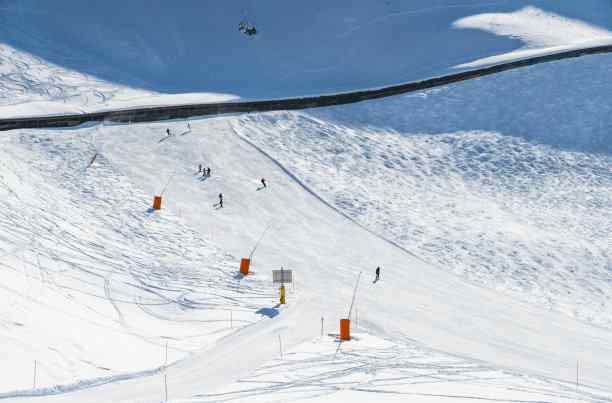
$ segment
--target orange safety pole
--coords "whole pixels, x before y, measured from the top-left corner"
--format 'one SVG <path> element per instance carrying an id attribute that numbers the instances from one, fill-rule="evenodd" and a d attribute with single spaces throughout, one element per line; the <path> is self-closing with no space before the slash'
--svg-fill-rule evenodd
<path id="1" fill-rule="evenodd" d="M 244 275 L 248 275 L 249 273 L 250 263 L 250 259 L 246 258 L 242 258 L 244 259 L 241 259 L 240 268 L 240 273 Z"/>
<path id="2" fill-rule="evenodd" d="M 350 334 L 350 320 L 348 319 L 341 319 L 340 322 L 340 340 L 347 341 L 351 339 Z"/>
<path id="3" fill-rule="evenodd" d="M 161 196 L 154 196 L 153 205 L 153 209 L 158 210 L 162 209 L 161 208 L 161 204 L 162 200 Z"/>

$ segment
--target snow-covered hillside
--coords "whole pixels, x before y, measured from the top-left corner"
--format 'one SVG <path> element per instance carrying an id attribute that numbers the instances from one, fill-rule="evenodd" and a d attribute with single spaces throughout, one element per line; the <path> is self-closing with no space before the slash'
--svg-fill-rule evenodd
<path id="1" fill-rule="evenodd" d="M 156 105 L 223 100 L 235 98 L 264 98 L 319 94 L 383 86 L 454 72 L 460 66 L 468 67 L 568 49 L 611 42 L 612 6 L 608 0 L 541 0 L 536 2 L 525 0 L 492 1 L 488 0 L 424 0 L 375 2 L 359 0 L 293 2 L 281 1 L 205 2 L 197 0 L 185 0 L 178 4 L 153 3 L 144 0 L 92 2 L 61 0 L 51 2 L 2 0 L 0 4 L 0 115 L 10 116 L 102 110 L 133 105 Z M 255 25 L 259 33 L 249 38 L 238 31 L 238 23 L 244 20 Z"/>
<path id="2" fill-rule="evenodd" d="M 42 255 L 40 266 L 16 255 L 12 262 L 25 278 L 6 289 L 14 302 L 5 315 L 14 320 L 18 317 L 48 317 L 51 322 L 87 308 L 89 321 L 102 322 L 94 333 L 70 321 L 56 331 L 61 341 L 28 333 L 37 327 L 34 319 L 8 328 L 7 337 L 29 334 L 27 340 L 41 348 L 29 350 L 29 360 L 13 377 L 20 390 L 3 396 L 27 395 L 33 358 L 44 362 L 39 377 L 40 386 L 65 385 L 76 392 L 43 398 L 50 401 L 123 402 L 159 401 L 166 374 L 171 401 L 210 401 L 224 394 L 249 400 L 249 389 L 231 381 L 269 382 L 273 385 L 258 391 L 263 401 L 275 400 L 275 396 L 346 399 L 348 395 L 398 377 L 397 365 L 425 381 L 416 389 L 406 380 L 360 395 L 368 400 L 376 390 L 402 395 L 408 393 L 425 398 L 429 395 L 543 400 L 552 394 L 561 401 L 575 398 L 609 400 L 608 362 L 600 358 L 612 355 L 607 331 L 499 292 L 472 285 L 369 232 L 320 199 L 316 189 L 304 188 L 289 166 L 283 167 L 235 134 L 246 124 L 239 116 L 191 122 L 191 132 L 182 121 L 169 126 L 176 136 L 164 140 L 163 125 L 107 126 L 61 132 L 18 132 L 6 138 L 14 154 L 32 154 L 43 162 L 46 186 L 36 186 L 51 198 L 29 194 L 8 180 L 10 187 L 33 212 L 32 220 L 44 221 L 48 212 L 63 211 L 64 222 L 95 231 L 89 237 L 70 231 L 57 234 L 74 252 L 68 255 L 61 245 L 33 249 Z M 364 270 L 355 316 L 355 339 L 346 348 L 320 335 L 320 317 L 324 317 L 324 334 L 337 332 L 338 319 L 346 314 L 357 272 Z M 270 270 L 282 266 L 295 270 L 297 283 L 286 308 L 276 307 L 270 284 Z M 298 381 L 278 389 L 272 386 L 287 379 L 280 374 L 267 374 L 266 366 L 283 368 L 315 348 L 310 368 L 293 367 Z M 62 285 L 76 272 L 82 280 L 70 287 L 25 293 L 19 284 L 33 287 L 40 272 Z M 269 224 L 270 229 L 257 248 L 253 277 L 235 278 L 239 258 L 249 253 Z M 344 367 L 346 389 L 323 385 L 327 365 Z M 228 334 L 228 309 L 242 311 L 241 330 Z M 147 212 L 150 196 L 164 190 L 164 209 L 160 212 Z M 175 353 L 169 361 L 180 360 L 155 376 L 164 360 L 164 340 Z M 6 227 L 6 244 L 15 245 L 24 225 Z M 202 181 L 195 171 L 199 162 L 212 167 L 213 177 Z M 383 266 L 383 280 L 373 286 L 369 272 L 377 263 Z M 572 385 L 577 358 L 581 366 L 581 386 L 577 395 Z M 71 200 L 86 205 L 78 216 L 62 202 Z M 41 356 L 43 350 L 60 352 L 64 363 Z M 111 347 L 127 367 L 99 352 Z M 223 210 L 212 207 L 219 191 L 226 197 Z M 135 379 L 82 390 L 89 384 L 103 384 L 121 377 Z M 120 258 L 117 263 L 106 263 L 95 250 Z M 289 158 L 281 148 L 269 150 L 281 161 Z M 75 294 L 79 297 L 71 304 L 52 303 Z M 269 189 L 257 190 L 261 175 L 268 179 Z M 87 341 L 96 337 L 107 340 L 96 349 Z M 100 155 L 89 169 L 84 170 L 95 151 Z M 39 394 L 61 391 L 62 387 L 36 390 Z M 143 342 L 109 341 L 135 336 Z M 287 356 L 279 364 L 279 340 Z M 215 244 L 231 255 L 215 255 Z M 78 240 L 95 236 L 88 247 Z M 314 386 L 306 380 L 324 377 Z M 76 343 L 82 347 L 73 350 L 66 347 Z M 20 354 L 10 361 L 25 361 Z M 258 324 L 242 327 L 258 318 Z M 77 219 L 81 213 L 90 223 Z M 109 378 L 97 379 L 102 371 Z"/>
<path id="3" fill-rule="evenodd" d="M 154 372 L 165 360 L 165 343 L 170 343 L 168 362 L 187 357 L 194 351 L 228 333 L 231 329 L 230 318 L 235 326 L 257 320 L 255 312 L 261 303 L 273 304 L 274 294 L 265 274 L 243 282 L 235 278 L 235 257 L 228 254 L 206 234 L 196 232 L 178 216 L 153 214 L 149 209 L 150 195 L 143 192 L 101 155 L 87 168 L 96 150 L 91 142 L 71 133 L 53 132 L 40 136 L 33 132 L 1 137 L 2 175 L 0 181 L 2 192 L 2 259 L 1 316 L 3 341 L 0 348 L 3 363 L 0 391 L 30 388 L 33 362 L 38 361 L 38 388 L 96 378 L 106 378 L 127 373 Z"/>
<path id="4" fill-rule="evenodd" d="M 278 158 L 303 180 L 326 197 L 328 201 L 368 226 L 451 272 L 459 273 L 481 284 L 525 298 L 541 306 L 561 311 L 612 328 L 612 293 L 610 289 L 612 266 L 612 118 L 608 97 L 612 90 L 607 79 L 612 73 L 612 57 L 599 56 L 532 67 L 523 72 L 514 71 L 438 90 L 379 101 L 301 113 L 277 113 L 244 117 L 237 130 Z"/>
<path id="5" fill-rule="evenodd" d="M 57 402 L 372 401 L 497 401 L 612 402 L 612 112 L 610 107 L 612 55 L 598 55 L 534 66 L 415 94 L 332 108 L 126 125 L 95 124 L 72 129 L 14 130 L 0 135 L 0 301 L 0 398 L 9 401 Z M 4 117 L 148 105 L 322 93 L 396 83 L 491 63 L 611 41 L 612 5 L 607 1 L 456 0 L 220 3 L 187 0 L 171 7 L 157 2 L 0 1 L 0 114 Z M 280 306 L 270 271 L 282 267 L 295 271 L 286 306 Z M 357 276 L 361 278 L 352 315 L 353 340 L 338 342 L 338 319 L 347 316 Z M 238 275 L 239 260 L 253 253 L 253 275 Z M 249 38 L 236 30 L 243 18 L 256 26 L 259 34 Z M 163 195 L 162 210 L 151 210 L 153 195 Z M 212 168 L 211 178 L 197 172 L 198 164 Z M 381 281 L 372 282 L 375 267 L 382 267 Z"/>

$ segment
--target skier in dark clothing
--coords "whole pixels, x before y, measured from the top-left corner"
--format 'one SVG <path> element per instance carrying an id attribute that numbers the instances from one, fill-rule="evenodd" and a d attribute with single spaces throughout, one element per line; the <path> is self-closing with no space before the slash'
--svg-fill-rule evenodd
<path id="1" fill-rule="evenodd" d="M 379 280 L 380 276 L 380 268 L 379 265 L 376 269 L 375 274 L 375 278 L 374 282 L 377 282 Z"/>
<path id="2" fill-rule="evenodd" d="M 219 195 L 219 204 L 218 202 L 219 208 L 223 208 L 223 196 L 221 192 Z"/>
<path id="3" fill-rule="evenodd" d="M 170 131 L 170 130 L 168 127 L 166 131 L 168 137 L 171 136 Z"/>
<path id="4" fill-rule="evenodd" d="M 206 170 L 206 176 L 209 177 L 211 176 L 211 169 L 209 166 Z"/>
<path id="5" fill-rule="evenodd" d="M 203 172 L 202 165 L 203 164 L 199 164 L 198 169 L 198 173 L 202 173 Z"/>
<path id="6" fill-rule="evenodd" d="M 265 178 L 262 178 L 261 181 L 263 188 L 267 188 L 267 186 Z"/>

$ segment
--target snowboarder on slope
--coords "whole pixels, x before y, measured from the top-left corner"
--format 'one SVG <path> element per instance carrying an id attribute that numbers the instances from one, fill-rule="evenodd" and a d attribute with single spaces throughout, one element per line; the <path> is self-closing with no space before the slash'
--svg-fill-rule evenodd
<path id="1" fill-rule="evenodd" d="M 263 188 L 267 188 L 267 186 L 265 178 L 262 178 L 261 181 Z"/>
<path id="2" fill-rule="evenodd" d="M 219 208 L 223 208 L 223 196 L 221 192 L 219 195 L 219 204 L 218 202 Z"/>
<path id="3" fill-rule="evenodd" d="M 376 269 L 375 274 L 375 278 L 374 282 L 377 282 L 379 280 L 380 276 L 380 268 L 379 265 Z"/>

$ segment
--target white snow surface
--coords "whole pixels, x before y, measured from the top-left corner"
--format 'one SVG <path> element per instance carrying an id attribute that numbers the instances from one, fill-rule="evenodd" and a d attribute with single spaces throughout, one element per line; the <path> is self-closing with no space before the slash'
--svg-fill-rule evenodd
<path id="1" fill-rule="evenodd" d="M 533 6 L 529 6 L 512 13 L 491 13 L 475 15 L 460 19 L 453 24 L 457 28 L 463 28 L 480 29 L 497 35 L 520 39 L 530 48 L 555 46 L 575 44 L 600 38 L 608 38 L 612 36 L 612 32 L 605 29 L 599 28 L 578 20 L 563 17 L 554 13 L 550 13 Z"/>
<path id="2" fill-rule="evenodd" d="M 284 402 L 289 401 L 312 402 L 368 402 L 373 401 L 396 402 L 414 401 L 423 402 L 472 402 L 476 400 L 512 402 L 552 401 L 563 402 L 607 400 L 606 396 L 584 388 L 577 393 L 574 384 L 542 378 L 531 378 L 507 371 L 498 370 L 483 363 L 471 362 L 458 357 L 423 349 L 409 342 L 377 338 L 358 325 L 353 334 L 355 340 L 341 345 L 332 336 L 326 335 L 296 346 L 263 365 L 246 378 L 217 393 L 205 393 L 191 399 L 177 400 L 183 402 L 217 402 L 221 401 L 254 402 Z"/>
<path id="3" fill-rule="evenodd" d="M 454 22 L 453 27 L 460 29 L 476 29 L 511 38 L 521 40 L 525 44 L 523 48 L 503 54 L 484 58 L 457 66 L 459 68 L 471 68 L 523 58 L 559 52 L 573 49 L 612 44 L 612 32 L 575 19 L 563 17 L 557 14 L 548 12 L 533 6 L 527 6 L 517 11 L 509 13 L 487 13 L 465 17 Z"/>
<path id="4" fill-rule="evenodd" d="M 0 114 L 3 118 L 37 116 L 94 112 L 138 106 L 158 106 L 216 102 L 236 100 L 238 97 L 226 94 L 198 93 L 164 94 L 152 91 L 139 89 L 107 81 L 53 64 L 35 55 L 18 50 L 6 44 L 0 44 Z"/>
<path id="5" fill-rule="evenodd" d="M 180 216 L 160 216 L 148 211 L 150 195 L 137 188 L 102 155 L 97 156 L 91 168 L 86 168 L 96 151 L 92 143 L 69 132 L 51 132 L 46 135 L 24 133 L 2 137 L 2 234 L 1 242 L 2 298 L 5 302 L 0 309 L 2 324 L 0 351 L 4 361 L 0 386 L 2 391 L 32 388 L 33 364 L 37 361 L 37 388 L 52 388 L 56 385 L 97 383 L 120 376 L 126 377 L 156 370 L 165 363 L 165 343 L 169 342 L 168 363 L 190 356 L 195 351 L 228 333 L 231 327 L 254 321 L 259 317 L 253 308 L 273 299 L 273 293 L 265 275 L 243 281 L 235 278 L 234 258 L 214 245 L 205 234 L 196 232 L 184 223 Z"/>
<path id="6" fill-rule="evenodd" d="M 199 402 L 252 397 L 248 382 L 273 383 L 257 393 L 263 401 L 306 397 L 310 399 L 385 399 L 410 396 L 424 399 L 473 398 L 562 400 L 609 401 L 610 331 L 524 301 L 493 288 L 472 285 L 442 267 L 423 261 L 420 250 L 399 247 L 357 224 L 349 211 L 300 179 L 301 171 L 283 163 L 285 150 L 273 146 L 267 155 L 239 136 L 248 122 L 236 116 L 191 122 L 191 131 L 180 121 L 169 126 L 176 135 L 165 139 L 163 124 L 103 126 L 67 131 L 17 131 L 3 138 L 13 176 L 28 175 L 22 180 L 4 177 L 4 230 L 3 291 L 12 302 L 3 315 L 5 348 L 12 364 L 11 382 L 0 395 L 11 400 L 86 402 L 155 402 L 163 399 L 165 375 L 171 401 Z M 284 385 L 283 374 L 265 376 L 270 365 L 284 371 L 291 362 L 279 361 L 279 339 L 289 357 L 310 352 L 308 344 L 320 334 L 320 316 L 325 318 L 325 333 L 336 333 L 338 319 L 346 315 L 357 272 L 365 270 L 353 319 L 360 324 L 350 345 L 321 340 L 307 369 L 293 368 L 304 383 Z M 286 307 L 276 307 L 269 270 L 282 266 L 295 270 L 297 282 Z M 254 254 L 254 276 L 236 277 L 239 258 L 248 255 L 268 225 L 272 225 Z M 327 366 L 346 369 L 338 374 L 344 387 L 324 386 Z M 160 212 L 148 212 L 151 196 L 163 192 L 164 206 Z M 213 176 L 203 181 L 194 168 L 199 161 L 212 167 Z M 398 367 L 424 379 L 417 387 L 397 373 Z M 39 360 L 38 389 L 30 390 L 33 359 Z M 372 285 L 369 271 L 379 263 L 383 268 L 382 281 Z M 234 310 L 240 329 L 230 333 L 227 311 Z M 574 384 L 576 359 L 580 360 L 581 385 L 576 395 Z M 369 375 L 354 361 L 376 361 Z M 165 340 L 170 344 L 169 366 L 163 372 Z M 213 208 L 218 192 L 225 194 L 224 209 Z M 259 177 L 265 175 L 270 188 L 257 191 Z M 396 386 L 379 387 L 397 376 Z M 31 347 L 12 352 L 22 342 Z M 389 190 L 403 185 L 391 180 Z M 100 154 L 86 171 L 95 152 Z M 323 379 L 308 384 L 307 377 Z"/>
<path id="7" fill-rule="evenodd" d="M 482 285 L 601 326 L 612 328 L 611 272 L 612 268 L 612 138 L 610 112 L 606 99 L 612 89 L 605 79 L 612 73 L 612 57 L 596 56 L 585 59 L 531 67 L 525 72 L 514 71 L 437 90 L 378 101 L 300 113 L 277 113 L 245 116 L 237 130 L 270 153 L 277 155 L 280 161 L 328 201 L 363 224 L 441 267 Z"/>
<path id="8" fill-rule="evenodd" d="M 536 66 L 419 93 L 341 107 L 134 125 L 92 125 L 66 130 L 16 130 L 0 135 L 0 301 L 0 400 L 55 402 L 368 401 L 411 401 L 612 402 L 612 113 L 610 105 L 612 56 L 602 55 Z M 317 2 L 217 3 L 186 0 L 173 8 L 142 1 L 96 3 L 68 0 L 47 3 L 25 0 L 18 2 L 0 1 L 0 113 L 5 116 L 93 111 L 108 108 L 305 94 L 378 86 L 452 71 L 455 66 L 496 55 L 505 60 L 608 41 L 603 34 L 612 28 L 611 3 L 602 0 L 552 1 L 421 0 L 408 2 Z M 270 271 L 282 267 L 294 270 L 296 282 L 288 291 L 288 305 L 279 307 Z M 337 342 L 338 319 L 346 317 L 358 273 L 363 272 L 352 317 L 353 340 Z M 241 17 L 254 21 L 262 35 L 245 39 L 234 27 Z M 239 260 L 253 254 L 253 275 L 238 275 Z M 153 195 L 163 195 L 162 211 L 150 209 Z M 204 178 L 196 171 L 199 163 L 212 168 L 212 177 Z M 373 285 L 372 273 L 380 264 L 383 278 Z M 219 193 L 224 194 L 224 208 L 215 205 Z"/>
<path id="9" fill-rule="evenodd" d="M 259 398 L 264 401 L 288 399 L 400 399 L 408 394 L 419 399 L 499 398 L 503 400 L 610 401 L 610 244 L 611 166 L 604 99 L 610 91 L 602 82 L 611 67 L 610 56 L 593 56 L 484 78 L 443 89 L 362 104 L 302 112 L 259 114 L 192 121 L 190 129 L 183 123 L 101 126 L 70 130 L 16 131 L 3 136 L 3 280 L 3 292 L 12 303 L 3 312 L 5 352 L 15 364 L 1 397 L 42 395 L 41 400 L 142 402 L 159 401 L 165 374 L 172 402 Z M 360 323 L 354 339 L 328 365 L 331 341 L 324 336 L 306 373 L 294 366 L 297 379 L 319 378 L 311 383 L 289 382 L 281 374 L 268 376 L 268 367 L 284 369 L 292 364 L 278 361 L 279 339 L 289 356 L 304 354 L 320 332 L 320 318 L 325 317 L 325 333 L 335 332 L 339 318 L 346 315 L 357 272 L 365 270 L 353 319 Z M 377 349 L 381 342 L 397 353 L 396 364 L 364 375 L 362 363 L 355 366 L 351 349 Z M 297 283 L 286 308 L 277 307 L 269 270 L 282 266 L 295 270 Z M 236 277 L 238 262 L 258 244 L 254 259 L 255 276 Z M 324 382 L 327 365 L 346 367 L 341 388 Z M 415 385 L 397 373 L 397 366 L 442 381 Z M 554 95 L 559 101 L 536 113 L 531 104 L 516 101 Z M 463 114 L 457 131 L 439 130 L 439 125 L 455 125 L 439 117 Z M 40 362 L 39 384 L 33 392 L 29 389 L 34 359 Z M 204 180 L 195 171 L 198 162 L 212 167 L 213 177 Z M 163 193 L 162 211 L 147 211 L 153 195 Z M 572 110 L 582 117 L 579 126 L 567 125 L 574 117 L 550 119 Z M 382 281 L 372 285 L 369 274 L 376 265 L 383 266 Z M 165 340 L 169 342 L 171 365 L 162 373 Z M 228 329 L 228 309 L 234 312 L 238 332 Z M 219 191 L 225 195 L 224 209 L 213 208 Z M 581 386 L 575 396 L 575 375 L 578 360 Z M 378 388 L 389 378 L 400 378 L 394 387 Z M 252 392 L 249 382 L 272 384 Z M 494 127 L 525 118 L 505 131 Z M 270 188 L 258 190 L 260 177 L 267 178 Z M 409 351 L 418 351 L 424 362 L 410 359 Z M 492 120 L 471 119 L 484 113 Z M 375 360 L 376 353 L 356 360 Z M 166 138 L 166 126 L 175 134 Z"/>

